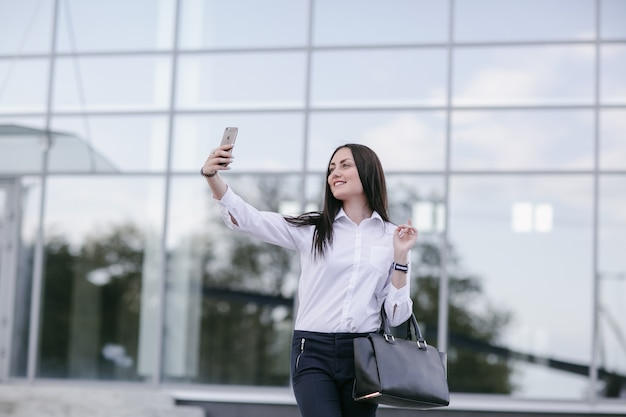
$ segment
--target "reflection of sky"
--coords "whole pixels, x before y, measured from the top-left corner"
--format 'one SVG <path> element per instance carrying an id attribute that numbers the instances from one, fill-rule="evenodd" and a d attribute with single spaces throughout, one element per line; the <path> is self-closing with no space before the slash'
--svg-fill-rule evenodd
<path id="1" fill-rule="evenodd" d="M 168 156 L 167 139 L 171 88 L 174 0 L 102 2 L 61 1 L 58 51 L 102 52 L 142 50 L 142 54 L 117 55 L 61 56 L 56 63 L 53 110 L 65 113 L 53 116 L 52 126 L 84 138 L 123 173 L 165 173 L 169 156 L 173 172 L 196 172 L 227 126 L 240 127 L 232 173 L 261 171 L 282 172 L 323 172 L 333 149 L 344 142 L 360 142 L 375 148 L 388 172 L 442 173 L 446 166 L 446 132 L 448 1 L 315 1 L 312 37 L 312 49 L 310 87 L 307 91 L 308 2 L 304 0 L 274 0 L 262 2 L 182 0 L 179 61 L 175 83 L 175 112 L 172 151 Z M 592 186 L 590 174 L 569 177 L 453 177 L 451 181 L 450 235 L 467 270 L 483 278 L 491 301 L 514 311 L 516 320 L 505 340 L 520 349 L 588 362 L 590 340 L 592 257 Z M 494 111 L 465 109 L 452 111 L 451 169 L 457 170 L 593 170 L 594 109 L 526 110 Z M 477 46 L 454 48 L 452 105 L 594 105 L 595 46 L 591 45 Z M 14 54 L 47 53 L 52 1 L 0 1 L 0 123 L 20 123 L 42 128 L 47 102 L 47 61 L 41 57 L 12 58 Z M 454 38 L 457 42 L 593 40 L 595 2 L 591 0 L 456 0 Z M 159 225 L 163 179 L 134 178 L 89 180 L 51 177 L 46 221 L 68 229 L 74 242 L 97 225 L 127 217 L 143 220 L 143 209 L 160 208 L 149 216 Z M 624 272 L 625 223 L 624 179 L 604 176 L 600 182 L 599 266 L 602 271 Z M 625 120 L 623 108 L 601 111 L 600 169 L 626 170 Z M 626 46 L 615 44 L 601 46 L 601 104 L 626 104 Z M 556 227 L 551 234 L 513 234 L 510 229 L 510 206 L 519 200 L 553 205 Z M 188 213 L 198 208 L 193 189 L 203 184 L 202 179 L 172 181 L 173 241 L 194 226 Z M 626 1 L 602 0 L 602 37 L 626 39 Z M 602 287 L 602 298 L 624 323 L 624 283 L 611 282 Z M 567 396 L 581 397 L 579 378 L 559 375 L 547 393 L 560 386 Z M 443 177 L 412 177 L 416 193 L 430 187 L 435 195 L 443 195 Z M 624 370 L 626 359 L 605 327 L 608 357 Z M 322 183 L 317 177 L 306 182 L 307 203 L 319 199 Z M 538 380 L 544 371 L 527 370 L 524 381 Z M 82 110 L 110 113 L 84 117 Z M 301 190 L 295 187 L 287 193 L 296 200 Z M 266 51 L 235 50 L 256 47 L 271 48 Z M 345 49 L 341 47 L 362 45 L 369 48 Z M 142 114 L 119 115 L 129 109 Z"/>

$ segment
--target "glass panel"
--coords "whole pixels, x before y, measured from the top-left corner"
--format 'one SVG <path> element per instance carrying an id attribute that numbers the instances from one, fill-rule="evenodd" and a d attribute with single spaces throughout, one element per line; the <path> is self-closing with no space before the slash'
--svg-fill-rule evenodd
<path id="1" fill-rule="evenodd" d="M 108 380 L 140 380 L 153 374 L 155 342 L 152 318 L 158 316 L 153 310 L 157 304 L 149 291 L 158 285 L 160 277 L 160 244 L 164 202 L 164 182 L 162 178 L 50 177 L 47 190 L 45 258 L 38 377 Z"/>
<path id="2" fill-rule="evenodd" d="M 591 354 L 592 304 L 593 290 L 592 279 L 593 178 L 580 176 L 454 177 L 450 182 L 450 258 L 458 260 L 458 264 L 451 272 L 451 286 L 466 286 L 475 297 L 456 298 L 482 315 L 482 319 L 473 321 L 468 332 L 467 321 L 455 322 L 450 315 L 450 373 L 455 375 L 450 388 L 458 392 L 511 393 L 516 397 L 579 399 L 587 398 L 588 374 Z M 481 368 L 481 384 L 476 384 L 476 367 L 453 370 L 455 360 L 471 353 L 479 353 L 483 363 L 493 365 L 493 378 L 485 376 L 482 362 L 474 363 Z M 455 296 L 452 292 L 450 300 L 454 304 Z"/>
<path id="3" fill-rule="evenodd" d="M 48 65 L 47 61 L 40 59 L 0 59 L 0 113 L 44 112 L 46 106 L 47 94 Z"/>
<path id="4" fill-rule="evenodd" d="M 445 113 L 438 111 L 422 112 L 344 112 L 346 113 L 313 112 L 310 119 L 310 133 L 308 157 L 308 170 L 325 172 L 332 153 L 336 147 L 349 142 L 364 144 L 372 148 L 378 155 L 386 171 L 409 171 L 442 170 L 445 165 Z"/>
<path id="5" fill-rule="evenodd" d="M 606 176 L 601 178 L 600 185 L 599 220 L 599 306 L 598 363 L 599 367 L 609 374 L 600 374 L 600 378 L 604 383 L 602 395 L 606 397 L 623 397 L 624 384 L 623 377 L 626 373 L 626 262 L 623 249 L 626 245 L 626 217 L 624 207 L 626 207 L 626 176 Z"/>
<path id="6" fill-rule="evenodd" d="M 173 178 L 168 236 L 168 255 L 169 259 L 164 350 L 164 380 L 207 383 L 258 385 L 289 385 L 289 372 L 290 339 L 293 326 L 293 305 L 299 266 L 296 253 L 232 232 L 222 223 L 217 203 L 211 200 L 210 189 L 193 178 Z M 297 201 L 301 186 L 298 176 L 277 176 L 229 177 L 229 184 L 235 191 L 260 210 L 279 211 L 285 202 Z"/>
<path id="7" fill-rule="evenodd" d="M 378 107 L 399 106 L 444 105 L 446 96 L 446 53 L 444 49 L 412 49 L 337 51 L 324 51 L 316 52 L 313 58 L 312 83 L 311 95 L 313 106 L 354 107 L 374 106 Z"/>
<path id="8" fill-rule="evenodd" d="M 173 47 L 173 32 L 175 12 L 175 0 L 135 0 L 131 2 L 123 0 L 108 0 L 104 2 L 88 2 L 72 0 L 60 1 L 58 27 L 58 50 L 62 52 L 116 50 L 134 50 L 167 49 Z"/>
<path id="9" fill-rule="evenodd" d="M 20 209 L 19 240 L 17 244 L 18 258 L 15 285 L 15 292 L 13 320 L 13 335 L 10 355 L 10 376 L 15 377 L 25 377 L 27 372 L 28 352 L 28 339 L 29 333 L 32 281 L 34 270 L 33 262 L 36 242 L 38 237 L 39 213 L 41 202 L 41 183 L 39 177 L 21 177 L 20 182 Z"/>
<path id="10" fill-rule="evenodd" d="M 383 44 L 427 42 L 440 42 L 447 41 L 448 35 L 448 1 L 408 0 L 398 0 L 391 2 L 383 2 L 372 0 L 354 0 L 346 1 L 316 0 L 315 4 L 314 31 L 314 44 L 319 45 L 362 44 Z"/>
<path id="11" fill-rule="evenodd" d="M 177 105 L 186 109 L 249 109 L 274 107 L 301 108 L 304 104 L 306 59 L 304 53 L 280 52 L 265 53 L 217 54 L 201 56 L 181 56 L 178 77 Z"/>
<path id="12" fill-rule="evenodd" d="M 454 96 L 453 101 L 455 105 L 534 105 L 557 104 L 594 104 L 594 50 L 592 46 L 543 46 L 541 47 L 467 48 L 456 50 L 454 73 Z"/>
<path id="13" fill-rule="evenodd" d="M 626 169 L 626 141 L 624 141 L 624 132 L 626 132 L 626 110 L 607 110 L 600 112 L 600 165 L 601 169 Z"/>
<path id="14" fill-rule="evenodd" d="M 168 108 L 171 82 L 171 68 L 170 59 L 166 57 L 128 56 L 118 57 L 59 58 L 55 69 L 54 110 L 84 111 L 89 110 L 151 110 Z"/>
<path id="15" fill-rule="evenodd" d="M 308 30 L 308 0 L 265 0 L 261 2 L 254 2 L 243 0 L 231 0 L 227 2 L 215 0 L 183 0 L 182 5 L 181 21 L 185 23 L 180 27 L 181 33 L 180 44 L 182 48 L 247 47 L 274 46 L 306 46 Z"/>
<path id="16" fill-rule="evenodd" d="M 604 45 L 601 50 L 602 57 L 601 68 L 601 75 L 602 79 L 601 86 L 601 101 L 606 104 L 626 104 L 626 82 L 624 76 L 626 72 L 626 46 L 622 45 Z"/>
<path id="17" fill-rule="evenodd" d="M 52 9 L 54 2 L 35 0 L 24 0 L 20 1 L 6 0 L 0 0 L 0 54 L 17 55 L 32 53 L 49 52 L 51 47 L 50 36 L 52 18 Z"/>
<path id="18" fill-rule="evenodd" d="M 70 117 L 58 117 L 53 120 L 53 130 L 67 133 L 56 138 L 50 150 L 49 171 L 114 172 L 155 171 L 165 171 L 167 158 L 167 137 L 168 129 L 166 117 L 146 116 L 123 116 L 119 117 L 85 116 L 80 118 Z"/>
<path id="19" fill-rule="evenodd" d="M 526 169 L 536 170 L 567 169 L 592 169 L 594 162 L 594 116 L 592 111 L 458 111 L 453 114 L 451 161 L 453 169 L 503 170 Z"/>
<path id="20" fill-rule="evenodd" d="M 604 39 L 622 39 L 626 38 L 626 26 L 624 23 L 626 20 L 626 3 L 622 0 L 601 0 L 601 37 Z"/>
<path id="21" fill-rule="evenodd" d="M 45 140 L 43 133 L 45 130 L 45 124 L 42 118 L 32 117 L 34 118 L 0 118 L 0 174 L 34 173 L 39 172 L 43 169 L 43 147 Z"/>
<path id="22" fill-rule="evenodd" d="M 455 4 L 455 40 L 464 42 L 481 41 L 509 41 L 566 40 L 593 39 L 595 30 L 595 0 L 457 0 Z"/>
<path id="23" fill-rule="evenodd" d="M 302 169 L 304 120 L 303 115 L 298 113 L 269 113 L 247 114 L 237 113 L 205 116 L 179 116 L 176 120 L 176 125 L 172 159 L 173 171 L 188 171 L 197 173 L 207 158 L 211 150 L 219 145 L 223 130 L 228 126 L 235 126 L 240 129 L 233 155 L 236 159 L 231 166 L 235 173 L 254 170 L 277 171 L 298 170 Z"/>

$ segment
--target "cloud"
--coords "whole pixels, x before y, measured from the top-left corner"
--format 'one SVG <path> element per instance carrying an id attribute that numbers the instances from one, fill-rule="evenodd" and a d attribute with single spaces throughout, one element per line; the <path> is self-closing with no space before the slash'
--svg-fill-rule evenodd
<path id="1" fill-rule="evenodd" d="M 444 168 L 445 160 L 445 131 L 443 127 L 443 116 L 440 125 L 435 126 L 409 113 L 403 113 L 393 118 L 387 123 L 366 131 L 360 138 L 360 142 L 374 148 L 386 170 L 440 170 Z"/>

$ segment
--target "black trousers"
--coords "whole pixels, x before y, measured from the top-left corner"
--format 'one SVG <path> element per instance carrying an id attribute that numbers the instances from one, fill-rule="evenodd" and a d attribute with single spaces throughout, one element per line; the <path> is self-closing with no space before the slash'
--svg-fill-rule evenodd
<path id="1" fill-rule="evenodd" d="M 291 357 L 292 384 L 297 403 L 302 417 L 372 417 L 376 416 L 377 404 L 355 402 L 352 397 L 352 393 L 354 378 L 353 338 L 367 336 L 362 333 L 321 333 L 295 330 L 293 335 Z"/>

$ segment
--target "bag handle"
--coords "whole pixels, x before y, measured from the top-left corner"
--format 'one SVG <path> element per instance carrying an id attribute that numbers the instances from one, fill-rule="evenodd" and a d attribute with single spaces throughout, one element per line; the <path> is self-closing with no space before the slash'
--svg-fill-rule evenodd
<path id="1" fill-rule="evenodd" d="M 407 340 L 412 340 L 411 325 L 413 326 L 417 344 L 418 348 L 422 350 L 426 350 L 428 346 L 426 341 L 423 336 L 415 316 L 413 312 L 408 320 L 407 318 Z M 381 324 L 379 330 L 383 335 L 386 341 L 391 344 L 395 344 L 395 339 L 391 331 L 391 327 L 383 304 L 381 308 Z"/>

